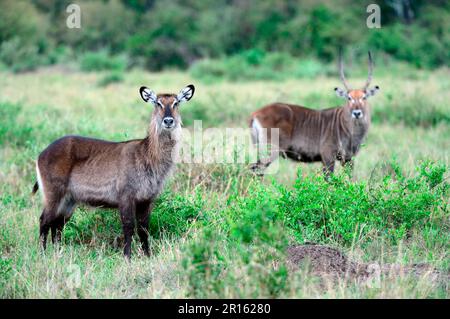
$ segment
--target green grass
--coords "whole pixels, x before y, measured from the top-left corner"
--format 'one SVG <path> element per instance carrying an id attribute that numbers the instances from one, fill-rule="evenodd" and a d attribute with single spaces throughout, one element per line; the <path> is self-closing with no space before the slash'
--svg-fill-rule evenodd
<path id="1" fill-rule="evenodd" d="M 62 244 L 41 253 L 38 242 L 38 219 L 42 206 L 39 196 L 31 197 L 30 192 L 35 179 L 34 159 L 53 140 L 65 134 L 77 134 L 119 141 L 142 137 L 146 131 L 151 109 L 139 99 L 138 88 L 145 84 L 157 92 L 176 92 L 189 83 L 196 84 L 196 96 L 181 109 L 185 127 L 192 127 L 194 120 L 201 119 L 204 127 L 246 127 L 250 112 L 271 101 L 286 101 L 322 109 L 341 103 L 332 90 L 338 83 L 337 78 L 320 76 L 314 82 L 308 78 L 275 82 L 254 81 L 205 84 L 185 73 L 169 72 L 154 74 L 132 71 L 123 74 L 123 80 L 111 86 L 99 86 L 104 73 L 69 73 L 56 69 L 41 72 L 17 75 L 0 73 L 0 297 L 28 298 L 193 297 L 267 297 L 378 298 L 393 297 L 416 298 L 448 298 L 449 294 L 445 287 L 431 285 L 424 280 L 407 277 L 394 279 L 382 277 L 378 286 L 372 288 L 349 282 L 323 286 L 307 273 L 289 273 L 283 259 L 286 245 L 311 241 L 338 247 L 356 261 L 406 264 L 426 262 L 444 271 L 449 271 L 449 168 L 450 130 L 448 101 L 450 82 L 445 72 L 421 73 L 403 78 L 387 73 L 373 79 L 383 90 L 372 99 L 373 123 L 367 140 L 356 160 L 355 169 L 352 179 L 341 168 L 328 184 L 322 178 L 320 164 L 298 164 L 285 160 L 279 160 L 279 171 L 261 180 L 253 176 L 244 165 L 202 164 L 179 164 L 156 203 L 150 222 L 152 256 L 146 259 L 138 249 L 138 242 L 133 242 L 133 259 L 129 264 L 123 258 L 120 220 L 117 210 L 78 208 L 65 229 Z M 363 77 L 355 79 L 351 83 L 364 83 Z"/>

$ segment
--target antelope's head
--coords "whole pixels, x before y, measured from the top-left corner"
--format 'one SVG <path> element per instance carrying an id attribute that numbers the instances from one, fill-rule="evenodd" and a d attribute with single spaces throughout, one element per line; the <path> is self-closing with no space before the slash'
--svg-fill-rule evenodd
<path id="1" fill-rule="evenodd" d="M 152 119 L 156 124 L 156 128 L 158 132 L 169 132 L 181 126 L 181 117 L 179 111 L 180 104 L 188 101 L 194 96 L 195 87 L 191 84 L 182 89 L 179 94 L 160 94 L 156 95 L 152 90 L 144 86 L 140 88 L 140 94 L 143 100 L 154 105 L 154 110 Z"/>
<path id="2" fill-rule="evenodd" d="M 342 56 L 340 56 L 339 66 L 340 76 L 345 89 L 337 88 L 336 86 L 335 91 L 338 96 L 346 99 L 347 101 L 345 107 L 348 109 L 352 119 L 358 121 L 364 121 L 369 115 L 369 107 L 367 101 L 368 98 L 376 94 L 379 89 L 380 89 L 378 85 L 371 88 L 369 88 L 370 83 L 372 79 L 373 63 L 370 50 L 368 54 L 369 58 L 369 65 L 368 78 L 365 85 L 362 89 L 351 89 L 348 84 L 345 78 L 344 73 L 343 67 Z"/>

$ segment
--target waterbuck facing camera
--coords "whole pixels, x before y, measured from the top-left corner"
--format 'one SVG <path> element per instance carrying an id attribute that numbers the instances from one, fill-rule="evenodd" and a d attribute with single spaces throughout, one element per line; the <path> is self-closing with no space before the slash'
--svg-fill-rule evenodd
<path id="1" fill-rule="evenodd" d="M 40 239 L 45 250 L 47 237 L 50 230 L 53 244 L 60 240 L 63 227 L 71 217 L 77 204 L 86 204 L 90 206 L 99 206 L 119 209 L 125 241 L 124 254 L 128 259 L 131 255 L 131 242 L 136 222 L 137 230 L 144 254 L 149 255 L 148 235 L 149 217 L 153 204 L 173 166 L 173 153 L 176 149 L 181 123 L 179 108 L 182 103 L 191 100 L 195 89 L 193 85 L 189 85 L 178 94 L 156 94 L 147 87 L 140 87 L 140 94 L 143 100 L 154 105 L 146 138 L 120 142 L 113 142 L 77 136 L 65 136 L 53 142 L 40 154 L 36 163 L 37 181 L 33 189 L 33 193 L 40 189 L 43 196 L 44 208 L 40 218 Z"/>
<path id="2" fill-rule="evenodd" d="M 252 169 L 259 172 L 271 164 L 280 154 L 293 160 L 303 162 L 322 162 L 324 172 L 327 177 L 334 171 L 335 161 L 340 160 L 343 165 L 353 166 L 353 160 L 366 136 L 370 125 L 370 108 L 367 99 L 375 94 L 379 90 L 378 86 L 369 88 L 372 77 L 373 64 L 371 55 L 369 51 L 369 67 L 368 78 L 362 89 L 350 89 L 344 75 L 342 59 L 340 57 L 339 66 L 340 76 L 345 89 L 335 88 L 337 96 L 347 99 L 344 106 L 318 110 L 296 105 L 283 103 L 272 103 L 252 113 L 250 120 L 253 141 L 258 147 L 262 142 L 262 136 L 271 128 L 279 128 L 278 148 L 265 158 L 259 158 L 257 162 L 252 165 Z M 270 135 L 266 140 L 270 145 Z"/>

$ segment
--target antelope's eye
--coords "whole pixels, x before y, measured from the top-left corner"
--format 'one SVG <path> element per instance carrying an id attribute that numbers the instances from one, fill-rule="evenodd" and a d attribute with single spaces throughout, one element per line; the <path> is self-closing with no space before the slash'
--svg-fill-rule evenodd
<path id="1" fill-rule="evenodd" d="M 348 100 L 351 101 L 353 99 L 350 97 L 348 97 Z"/>
<path id="2" fill-rule="evenodd" d="M 158 105 L 162 110 L 164 107 L 164 105 L 160 102 L 158 100 Z"/>
<path id="3" fill-rule="evenodd" d="M 364 100 L 368 99 L 366 98 L 368 97 L 364 95 L 362 98 Z"/>
<path id="4" fill-rule="evenodd" d="M 179 102 L 175 102 L 173 105 L 173 108 L 177 107 L 179 104 Z"/>

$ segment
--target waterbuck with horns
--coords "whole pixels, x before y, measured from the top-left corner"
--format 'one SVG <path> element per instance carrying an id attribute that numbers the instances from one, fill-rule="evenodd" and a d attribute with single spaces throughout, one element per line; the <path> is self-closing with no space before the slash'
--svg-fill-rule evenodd
<path id="1" fill-rule="evenodd" d="M 43 195 L 44 207 L 40 220 L 40 239 L 45 250 L 47 237 L 50 229 L 53 243 L 59 241 L 64 226 L 71 216 L 77 203 L 119 209 L 124 235 L 124 255 L 130 259 L 131 253 L 131 243 L 136 221 L 138 234 L 144 254 L 149 255 L 148 235 L 149 217 L 155 198 L 159 194 L 172 167 L 181 126 L 181 119 L 178 105 L 191 99 L 195 90 L 193 85 L 189 85 L 178 94 L 156 94 L 147 87 L 140 87 L 140 94 L 143 100 L 154 105 L 147 136 L 143 139 L 139 139 L 121 142 L 113 142 L 77 136 L 66 136 L 53 142 L 40 154 L 36 163 L 37 177 L 38 182 L 34 185 L 33 193 L 40 189 Z"/>
<path id="2" fill-rule="evenodd" d="M 343 165 L 353 166 L 353 157 L 357 154 L 370 126 L 370 107 L 366 99 L 372 96 L 380 89 L 376 86 L 369 88 L 372 78 L 373 62 L 369 51 L 369 63 L 368 78 L 362 89 L 351 89 L 346 81 L 343 68 L 342 57 L 340 57 L 339 66 L 340 76 L 345 89 L 335 88 L 336 94 L 346 100 L 346 104 L 342 106 L 320 110 L 315 110 L 300 106 L 283 103 L 274 103 L 266 106 L 252 113 L 250 121 L 253 142 L 259 147 L 264 143 L 275 144 L 270 156 L 260 156 L 257 162 L 250 167 L 256 171 L 260 172 L 272 163 L 279 156 L 302 162 L 322 162 L 324 174 L 327 178 L 333 172 L 336 160 L 340 160 Z M 278 145 L 271 140 L 271 132 L 273 128 L 278 129 Z"/>

